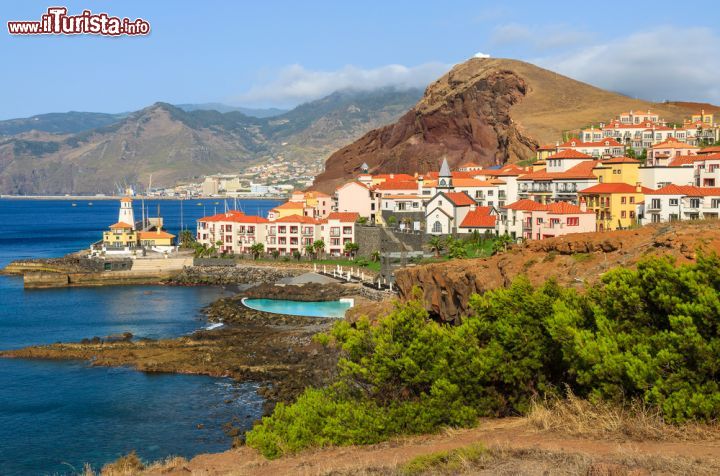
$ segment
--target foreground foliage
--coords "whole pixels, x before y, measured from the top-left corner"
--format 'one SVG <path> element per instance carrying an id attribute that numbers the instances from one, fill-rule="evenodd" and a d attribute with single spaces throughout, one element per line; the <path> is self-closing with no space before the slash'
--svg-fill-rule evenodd
<path id="1" fill-rule="evenodd" d="M 354 328 L 344 321 L 337 324 L 326 341 L 343 349 L 335 382 L 325 389 L 307 389 L 294 405 L 280 405 L 247 435 L 247 442 L 270 458 L 311 446 L 365 444 L 377 442 L 394 435 L 430 432 L 444 426 L 470 426 L 481 416 L 498 416 L 528 413 L 533 397 L 554 395 L 565 388 L 589 400 L 615 402 L 636 400 L 657 409 L 666 421 L 711 420 L 720 417 L 720 328 L 720 259 L 700 256 L 696 264 L 675 267 L 668 259 L 652 259 L 639 263 L 636 270 L 617 269 L 607 273 L 598 284 L 583 294 L 550 281 L 536 288 L 521 276 L 510 287 L 471 297 L 471 315 L 455 326 L 434 322 L 418 300 L 399 306 L 376 325 L 361 319 Z"/>

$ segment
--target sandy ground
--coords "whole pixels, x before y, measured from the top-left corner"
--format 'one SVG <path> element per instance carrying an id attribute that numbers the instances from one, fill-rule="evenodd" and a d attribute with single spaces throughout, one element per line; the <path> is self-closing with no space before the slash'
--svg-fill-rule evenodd
<path id="1" fill-rule="evenodd" d="M 571 466 L 569 455 L 576 455 L 585 461 L 591 461 L 603 468 L 598 474 L 618 475 L 623 474 L 716 474 L 720 469 L 720 442 L 617 441 L 584 439 L 536 430 L 528 425 L 527 420 L 520 418 L 508 418 L 499 420 L 486 420 L 476 428 L 465 430 L 448 430 L 440 434 L 399 439 L 385 443 L 363 447 L 329 448 L 268 461 L 251 448 L 242 448 L 221 453 L 197 456 L 181 468 L 150 474 L 237 475 L 303 475 L 348 474 L 394 474 L 402 464 L 422 455 L 465 447 L 480 442 L 487 448 L 524 454 L 523 461 L 499 461 L 488 471 L 469 471 L 473 474 L 558 474 L 589 474 L 586 467 L 579 473 L 578 466 Z M 651 462 L 649 469 L 637 461 Z M 632 461 L 632 468 L 628 470 L 627 461 Z M 684 464 L 676 465 L 678 459 Z M 618 469 L 617 462 L 622 462 Z"/>

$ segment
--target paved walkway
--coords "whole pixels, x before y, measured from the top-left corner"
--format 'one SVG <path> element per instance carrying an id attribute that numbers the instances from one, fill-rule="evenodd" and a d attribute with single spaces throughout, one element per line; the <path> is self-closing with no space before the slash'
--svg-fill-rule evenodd
<path id="1" fill-rule="evenodd" d="M 289 277 L 280 279 L 277 283 L 279 284 L 300 285 L 310 283 L 328 284 L 338 282 L 336 279 L 313 272 L 309 272 L 293 277 Z"/>

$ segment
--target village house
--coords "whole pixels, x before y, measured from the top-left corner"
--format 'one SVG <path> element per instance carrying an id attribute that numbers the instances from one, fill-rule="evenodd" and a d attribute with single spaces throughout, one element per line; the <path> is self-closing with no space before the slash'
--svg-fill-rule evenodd
<path id="1" fill-rule="evenodd" d="M 720 188 L 713 187 L 680 186 L 671 184 L 657 190 L 653 190 L 646 193 L 644 208 L 643 224 L 683 220 L 706 219 L 717 219 L 720 215 Z"/>
<path id="2" fill-rule="evenodd" d="M 263 243 L 265 239 L 265 229 L 264 225 L 268 220 L 261 217 L 245 214 L 239 211 L 230 211 L 202 218 L 197 221 L 197 228 L 196 241 L 208 247 L 217 247 L 221 253 L 248 253 L 255 243 Z"/>
<path id="3" fill-rule="evenodd" d="M 490 234 L 497 235 L 497 212 L 495 208 L 490 206 L 481 206 L 471 205 L 467 213 L 458 228 L 458 233 L 472 233 L 477 232 L 485 235 Z"/>
<path id="4" fill-rule="evenodd" d="M 118 215 L 118 222 L 109 226 L 109 230 L 104 232 L 101 247 L 101 251 L 107 254 L 112 255 L 137 254 L 138 251 L 147 252 L 169 253 L 175 250 L 174 242 L 175 236 L 163 230 L 163 222 L 161 217 L 155 217 L 137 222 L 135 220 L 132 199 L 124 196 L 120 201 L 120 207 Z"/>
<path id="5" fill-rule="evenodd" d="M 685 143 L 673 138 L 669 138 L 669 139 L 651 146 L 647 152 L 646 166 L 668 166 L 675 157 L 682 156 L 696 155 L 699 148 L 696 146 Z"/>
<path id="6" fill-rule="evenodd" d="M 628 228 L 639 223 L 639 206 L 644 199 L 644 194 L 651 190 L 638 184 L 632 185 L 625 183 L 599 183 L 580 192 L 580 197 L 586 201 L 587 209 L 595 213 L 597 231 L 607 231 Z"/>
<path id="7" fill-rule="evenodd" d="M 571 151 L 581 152 L 594 158 L 623 156 L 625 152 L 625 146 L 612 138 L 604 138 L 599 140 L 586 142 L 576 139 L 572 139 L 562 144 L 558 144 L 556 148 L 558 152 Z M 546 156 L 546 160 L 550 158 Z"/>
<path id="8" fill-rule="evenodd" d="M 377 205 L 369 185 L 358 181 L 350 181 L 338 187 L 335 192 L 335 203 L 334 210 L 340 212 L 351 212 L 358 213 L 358 215 L 374 222 Z"/>
<path id="9" fill-rule="evenodd" d="M 575 233 L 591 232 L 596 230 L 595 214 L 586 207 L 582 200 L 580 206 L 565 202 L 558 202 L 543 204 L 527 199 L 522 199 L 501 209 L 498 231 L 502 234 L 508 233 L 512 238 L 537 239 L 542 239 Z"/>
<path id="10" fill-rule="evenodd" d="M 460 232 L 459 228 L 469 211 L 471 206 L 476 206 L 475 201 L 466 192 L 460 192 L 438 191 L 436 195 L 427 203 L 425 216 L 426 228 L 426 233 L 434 235 L 446 235 Z"/>

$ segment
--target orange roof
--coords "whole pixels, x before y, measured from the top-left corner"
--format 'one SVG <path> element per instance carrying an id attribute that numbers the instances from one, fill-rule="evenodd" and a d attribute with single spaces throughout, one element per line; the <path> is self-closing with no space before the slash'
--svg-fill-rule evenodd
<path id="1" fill-rule="evenodd" d="M 411 175 L 402 173 L 396 174 L 382 174 L 372 175 L 373 179 L 377 179 L 392 180 L 401 181 L 414 180 L 415 177 Z"/>
<path id="2" fill-rule="evenodd" d="M 608 164 L 612 164 L 633 163 L 641 163 L 641 161 L 637 159 L 630 157 L 624 156 L 620 156 L 618 157 L 613 157 L 613 158 L 602 161 L 599 165 Z"/>
<path id="3" fill-rule="evenodd" d="M 622 147 L 622 144 L 617 141 L 613 138 L 606 138 L 599 141 L 591 142 L 583 142 L 578 139 L 572 139 L 564 143 L 557 146 L 561 148 L 574 147 L 608 147 L 606 146 Z"/>
<path id="4" fill-rule="evenodd" d="M 419 188 L 417 182 L 413 181 L 401 181 L 389 180 L 375 185 L 374 189 L 379 190 L 410 190 Z"/>
<path id="5" fill-rule="evenodd" d="M 696 161 L 705 161 L 706 157 L 695 155 L 685 155 L 681 156 L 676 156 L 669 162 L 669 166 L 679 166 L 692 165 Z"/>
<path id="6" fill-rule="evenodd" d="M 518 180 L 538 180 L 571 179 L 594 179 L 596 178 L 592 171 L 600 161 L 594 160 L 586 160 L 563 172 L 547 172 L 546 169 L 541 169 L 537 171 L 522 175 Z"/>
<path id="7" fill-rule="evenodd" d="M 319 220 L 317 220 L 311 217 L 296 215 L 291 215 L 275 220 L 274 223 L 291 223 L 314 224 L 319 224 L 322 222 Z"/>
<path id="8" fill-rule="evenodd" d="M 320 191 L 309 191 L 304 193 L 305 198 L 314 198 L 325 197 L 329 197 L 331 196 Z"/>
<path id="9" fill-rule="evenodd" d="M 710 146 L 712 147 L 707 147 L 702 149 L 697 152 L 697 154 L 703 154 L 720 153 L 720 146 Z"/>
<path id="10" fill-rule="evenodd" d="M 670 148 L 691 149 L 698 149 L 698 146 L 693 146 L 683 142 L 681 142 L 677 139 L 673 137 L 669 137 L 669 138 L 662 142 L 652 146 L 653 149 L 660 148 Z"/>
<path id="11" fill-rule="evenodd" d="M 556 149 L 556 145 L 550 144 L 546 144 L 538 147 L 538 150 L 554 150 Z"/>
<path id="12" fill-rule="evenodd" d="M 510 204 L 505 206 L 504 208 L 514 210 L 524 211 L 545 210 L 545 205 L 535 201 L 528 199 L 522 199 Z"/>
<path id="13" fill-rule="evenodd" d="M 327 216 L 327 220 L 338 220 L 342 222 L 356 222 L 359 217 L 359 213 L 355 212 L 332 212 Z"/>
<path id="14" fill-rule="evenodd" d="M 477 176 L 515 176 L 524 174 L 527 170 L 522 167 L 518 166 L 514 164 L 508 164 L 499 169 L 487 169 L 480 171 L 473 172 Z"/>
<path id="15" fill-rule="evenodd" d="M 468 206 L 476 203 L 467 193 L 463 192 L 447 192 L 443 194 L 455 205 L 458 206 Z"/>
<path id="16" fill-rule="evenodd" d="M 142 231 L 138 233 L 139 239 L 155 239 L 170 238 L 174 238 L 175 235 L 168 233 L 164 231 Z"/>
<path id="17" fill-rule="evenodd" d="M 111 227 L 108 228 L 115 229 L 131 229 L 134 227 L 133 226 L 124 222 L 119 222 L 109 226 Z"/>
<path id="18" fill-rule="evenodd" d="M 208 222 L 223 222 L 246 223 L 268 223 L 267 219 L 262 217 L 251 215 L 245 215 L 243 212 L 232 210 L 226 213 L 222 213 L 206 217 L 201 218 L 197 221 Z"/>
<path id="19" fill-rule="evenodd" d="M 641 186 L 639 192 L 637 191 L 636 186 L 625 183 L 601 183 L 585 189 L 579 192 L 585 194 L 600 194 L 623 193 L 646 193 L 652 190 Z"/>
<path id="20" fill-rule="evenodd" d="M 482 166 L 473 162 L 467 162 L 462 164 L 457 168 L 479 167 L 481 167 Z"/>
<path id="21" fill-rule="evenodd" d="M 280 205 L 279 205 L 272 210 L 296 209 L 303 209 L 305 205 L 301 202 L 286 202 Z"/>
<path id="22" fill-rule="evenodd" d="M 716 187 L 679 186 L 674 184 L 670 184 L 657 190 L 656 189 L 645 193 L 649 195 L 679 195 L 695 197 L 706 196 L 720 196 L 720 188 Z"/>
<path id="23" fill-rule="evenodd" d="M 128 197 L 124 197 L 119 200 L 122 202 L 132 202 L 132 199 Z"/>
<path id="24" fill-rule="evenodd" d="M 478 207 L 473 211 L 468 212 L 460 226 L 462 228 L 494 228 L 496 223 L 497 217 L 494 215 L 490 215 L 491 207 Z"/>
<path id="25" fill-rule="evenodd" d="M 478 179 L 470 178 L 459 178 L 457 179 L 453 179 L 453 185 L 456 187 L 489 187 L 495 185 L 492 181 L 483 181 Z"/>
<path id="26" fill-rule="evenodd" d="M 592 159 L 592 156 L 575 150 L 566 149 L 559 152 L 555 154 L 548 156 L 547 159 Z"/>
<path id="27" fill-rule="evenodd" d="M 554 202 L 546 205 L 546 210 L 551 214 L 593 214 L 595 212 L 587 210 L 583 212 L 581 208 L 578 206 L 568 202 Z"/>

